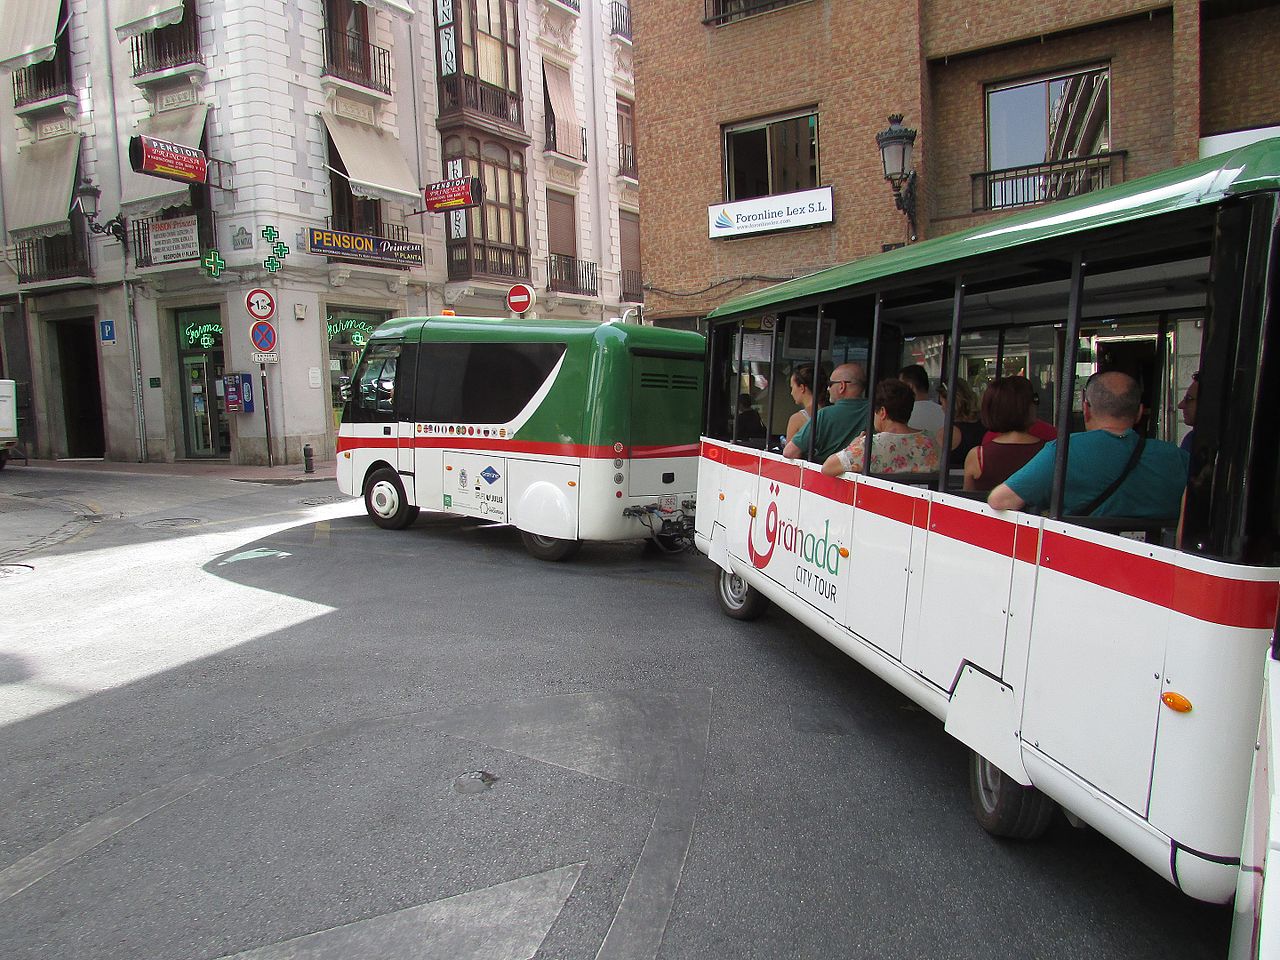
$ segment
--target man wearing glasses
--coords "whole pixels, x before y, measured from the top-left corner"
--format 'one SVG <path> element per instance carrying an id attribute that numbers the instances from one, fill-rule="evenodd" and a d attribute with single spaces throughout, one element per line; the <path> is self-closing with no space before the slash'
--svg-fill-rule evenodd
<path id="1" fill-rule="evenodd" d="M 836 367 L 831 376 L 827 388 L 831 404 L 818 410 L 786 445 L 783 452 L 788 459 L 805 458 L 808 454 L 811 430 L 817 431 L 814 436 L 813 462 L 822 463 L 832 454 L 848 446 L 857 435 L 867 429 L 869 414 L 869 403 L 865 396 L 867 383 L 865 369 L 861 363 L 851 362 Z"/>

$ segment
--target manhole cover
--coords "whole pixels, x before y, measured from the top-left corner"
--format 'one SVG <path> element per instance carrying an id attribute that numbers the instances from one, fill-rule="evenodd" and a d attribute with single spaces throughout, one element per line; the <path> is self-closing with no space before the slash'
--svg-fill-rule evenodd
<path id="1" fill-rule="evenodd" d="M 0 564 L 0 579 L 13 577 L 32 572 L 35 567 L 25 564 L 8 563 L 10 564 Z"/>
<path id="2" fill-rule="evenodd" d="M 483 792 L 491 787 L 493 783 L 497 782 L 498 777 L 486 771 L 473 771 L 457 777 L 453 782 L 454 791 L 461 794 L 474 794 Z"/>
<path id="3" fill-rule="evenodd" d="M 298 502 L 302 505 L 314 506 L 345 502 L 353 498 L 341 496 L 317 496 L 302 499 Z"/>
<path id="4" fill-rule="evenodd" d="M 139 526 L 146 528 L 162 528 L 189 527 L 198 525 L 202 522 L 197 518 L 176 517 L 174 518 L 166 518 L 143 522 Z"/>

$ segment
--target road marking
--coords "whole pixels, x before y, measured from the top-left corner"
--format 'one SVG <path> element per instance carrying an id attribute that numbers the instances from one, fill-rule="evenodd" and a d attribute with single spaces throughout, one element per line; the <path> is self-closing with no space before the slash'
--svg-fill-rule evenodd
<path id="1" fill-rule="evenodd" d="M 330 539 L 331 529 L 331 525 L 329 521 L 325 520 L 315 524 L 313 542 L 318 543 L 328 543 Z"/>
<path id="2" fill-rule="evenodd" d="M 272 548 L 260 547 L 237 553 L 224 560 L 217 562 L 219 566 L 245 560 L 268 558 L 274 557 L 283 558 L 291 556 L 288 552 L 280 551 Z"/>
<path id="3" fill-rule="evenodd" d="M 511 880 L 494 886 L 339 926 L 222 958 L 226 960 L 300 960 L 341 957 L 375 957 L 379 960 L 417 960 L 428 956 L 456 960 L 532 960 L 574 888 L 585 864 L 578 863 Z"/>

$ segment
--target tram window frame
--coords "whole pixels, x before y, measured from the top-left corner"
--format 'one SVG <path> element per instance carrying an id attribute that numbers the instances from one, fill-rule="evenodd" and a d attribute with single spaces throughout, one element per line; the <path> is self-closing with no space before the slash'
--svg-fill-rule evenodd
<path id="1" fill-rule="evenodd" d="M 355 423 L 390 423 L 398 420 L 397 399 L 398 389 L 397 378 L 403 346 L 402 341 L 384 341 L 371 344 L 366 350 L 355 370 L 349 385 L 350 394 L 343 417 L 344 422 Z M 393 365 L 388 377 L 387 364 L 389 360 Z M 372 379 L 367 375 L 375 369 L 376 373 Z"/>
<path id="2" fill-rule="evenodd" d="M 475 341 L 433 341 L 420 343 L 417 366 L 419 387 L 413 409 L 414 421 L 453 423 L 509 423 L 521 413 L 546 382 L 567 350 L 567 343 L 548 341 L 479 342 Z"/>

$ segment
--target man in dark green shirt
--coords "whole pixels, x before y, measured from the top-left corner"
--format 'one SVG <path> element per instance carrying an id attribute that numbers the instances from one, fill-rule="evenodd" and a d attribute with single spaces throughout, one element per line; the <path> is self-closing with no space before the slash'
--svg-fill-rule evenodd
<path id="1" fill-rule="evenodd" d="M 783 455 L 789 459 L 801 459 L 807 456 L 811 430 L 816 430 L 812 462 L 822 463 L 832 454 L 848 446 L 856 436 L 867 429 L 869 417 L 869 403 L 865 396 L 867 383 L 865 370 L 861 363 L 851 362 L 835 367 L 827 387 L 831 404 L 818 410 L 812 419 L 804 425 L 786 445 Z"/>

